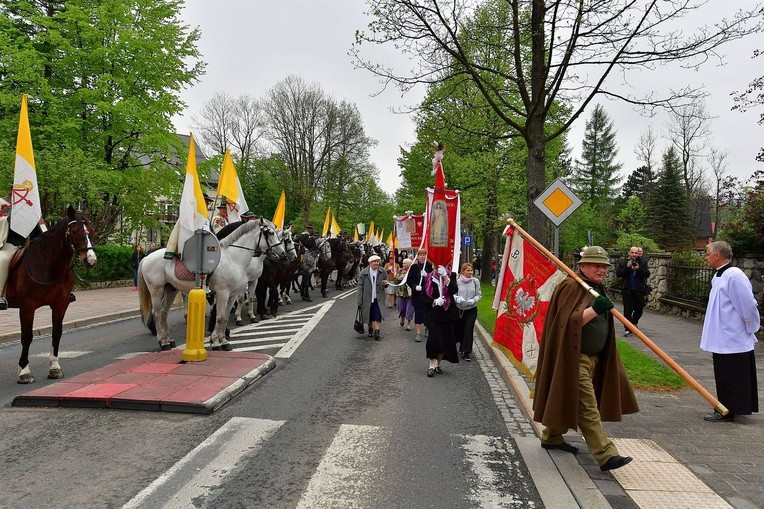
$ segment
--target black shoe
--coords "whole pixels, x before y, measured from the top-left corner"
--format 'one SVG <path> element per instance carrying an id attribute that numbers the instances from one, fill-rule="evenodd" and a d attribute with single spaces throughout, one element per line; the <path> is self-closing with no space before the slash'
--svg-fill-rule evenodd
<path id="1" fill-rule="evenodd" d="M 464 352 L 463 354 L 463 358 L 466 362 L 470 362 L 471 360 L 471 354 L 468 352 Z"/>
<path id="2" fill-rule="evenodd" d="M 631 462 L 633 458 L 626 456 L 621 456 L 617 455 L 610 458 L 602 465 L 600 467 L 601 471 L 608 471 L 620 468 Z"/>
<path id="3" fill-rule="evenodd" d="M 442 368 L 439 365 L 434 368 L 436 374 L 442 374 L 443 372 Z"/>
<path id="4" fill-rule="evenodd" d="M 627 330 L 628 331 L 625 331 L 623 336 L 626 337 L 628 337 L 632 335 L 631 331 Z"/>
<path id="5" fill-rule="evenodd" d="M 723 415 L 716 410 L 711 414 L 704 416 L 704 421 L 715 422 L 729 422 L 735 420 L 735 414 L 730 413 Z"/>
<path id="6" fill-rule="evenodd" d="M 70 303 L 76 301 L 76 296 L 72 293 L 70 293 L 68 298 Z"/>
<path id="7" fill-rule="evenodd" d="M 371 338 L 373 337 L 373 330 L 370 328 L 368 332 L 368 337 Z"/>
<path id="8" fill-rule="evenodd" d="M 374 338 L 376 341 L 380 341 L 381 340 L 380 336 L 380 332 L 379 330 L 375 330 L 374 333 Z"/>
<path id="9" fill-rule="evenodd" d="M 4 297 L 0 297 L 0 310 L 6 310 L 8 309 L 8 305 L 7 301 Z"/>
<path id="10" fill-rule="evenodd" d="M 429 368 L 427 372 L 427 376 L 429 377 L 433 377 L 435 373 L 435 368 Z"/>
<path id="11" fill-rule="evenodd" d="M 562 442 L 561 444 L 546 444 L 542 443 L 541 445 L 543 449 L 549 450 L 553 450 L 555 449 L 574 454 L 578 453 L 578 448 L 566 442 Z"/>

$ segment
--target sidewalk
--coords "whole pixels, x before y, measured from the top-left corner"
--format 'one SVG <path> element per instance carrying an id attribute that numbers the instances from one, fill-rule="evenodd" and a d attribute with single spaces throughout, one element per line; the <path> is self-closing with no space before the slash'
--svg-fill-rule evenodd
<path id="1" fill-rule="evenodd" d="M 616 442 L 622 453 L 634 456 L 634 463 L 611 474 L 600 472 L 578 432 L 570 432 L 567 437 L 583 451 L 574 458 L 586 471 L 593 485 L 579 478 L 570 480 L 562 462 L 572 460 L 572 456 L 561 453 L 553 458 L 581 507 L 591 507 L 590 502 L 582 503 L 595 486 L 612 507 L 664 508 L 669 507 L 705 507 L 764 508 L 764 418 L 759 414 L 737 417 L 734 423 L 705 423 L 703 416 L 712 412 L 711 406 L 692 388 L 678 392 L 668 393 L 637 391 L 640 413 L 625 416 L 621 423 L 606 423 L 607 432 Z M 702 322 L 646 311 L 640 322 L 640 329 L 712 394 L 716 393 L 710 354 L 699 350 Z M 491 338 L 481 329 L 480 335 L 496 360 L 503 365 L 505 378 L 528 415 L 532 414 L 528 383 L 498 349 L 490 348 Z M 759 392 L 764 393 L 764 357 L 760 342 L 756 349 Z M 657 358 L 639 339 L 632 336 L 627 339 L 629 343 Z M 622 336 L 623 330 L 618 323 L 617 335 Z"/>
<path id="2" fill-rule="evenodd" d="M 138 316 L 139 312 L 138 292 L 129 287 L 115 287 L 101 289 L 81 291 L 74 291 L 77 301 L 70 303 L 65 316 L 63 326 L 64 330 L 72 329 L 122 318 Z M 20 326 L 18 309 L 10 309 L 0 312 L 0 342 L 20 340 Z M 50 334 L 51 330 L 51 312 L 49 307 L 44 307 L 37 310 L 34 323 L 34 336 Z"/>
<path id="3" fill-rule="evenodd" d="M 764 508 L 764 419 L 761 414 L 739 417 L 732 423 L 711 423 L 703 421 L 703 416 L 713 411 L 710 405 L 692 389 L 671 393 L 636 392 L 641 412 L 625 416 L 622 423 L 606 423 L 608 434 L 614 438 L 622 453 L 635 456 L 633 464 L 611 473 L 600 472 L 579 434 L 572 432 L 567 437 L 583 451 L 576 456 L 555 451 L 548 455 L 532 439 L 518 442 L 529 468 L 544 476 L 550 456 L 555 465 L 580 507 L 591 509 L 602 507 L 628 508 L 705 507 Z M 678 317 L 646 311 L 640 323 L 641 330 L 710 392 L 715 395 L 711 356 L 698 348 L 702 323 Z M 64 323 L 65 330 L 139 315 L 138 295 L 131 287 L 76 291 L 77 301 L 70 304 Z M 500 350 L 491 347 L 492 339 L 478 326 L 478 335 L 502 371 L 520 406 L 530 416 L 529 386 Z M 0 342 L 19 340 L 18 310 L 0 311 Z M 35 335 L 50 333 L 50 310 L 43 308 L 36 313 Z M 764 354 L 757 344 L 759 392 L 764 394 Z M 631 337 L 626 341 L 647 352 L 651 352 L 639 339 Z M 538 488 L 551 487 L 542 481 Z M 660 489 L 649 489 L 657 483 Z"/>

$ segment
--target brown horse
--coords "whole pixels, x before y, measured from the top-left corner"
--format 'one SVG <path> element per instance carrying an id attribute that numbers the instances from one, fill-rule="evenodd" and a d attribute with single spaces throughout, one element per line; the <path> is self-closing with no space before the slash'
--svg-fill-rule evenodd
<path id="1" fill-rule="evenodd" d="M 58 354 L 64 317 L 70 302 L 70 296 L 75 280 L 75 275 L 72 269 L 73 255 L 77 256 L 87 268 L 93 267 L 97 261 L 90 238 L 89 213 L 76 211 L 70 206 L 67 212 L 67 217 L 56 222 L 48 231 L 31 241 L 12 262 L 6 289 L 9 307 L 18 308 L 21 328 L 22 352 L 19 361 L 18 383 L 27 384 L 36 381 L 29 367 L 29 350 L 33 337 L 33 323 L 36 309 L 46 305 L 52 308 L 52 352 L 48 377 L 55 380 L 64 376 L 58 361 Z"/>

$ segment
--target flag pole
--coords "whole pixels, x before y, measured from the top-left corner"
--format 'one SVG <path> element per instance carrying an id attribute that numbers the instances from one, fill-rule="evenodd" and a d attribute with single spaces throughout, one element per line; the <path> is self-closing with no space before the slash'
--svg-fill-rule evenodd
<path id="1" fill-rule="evenodd" d="M 727 408 L 659 347 L 643 333 L 622 314 L 613 307 L 609 312 L 621 322 L 662 360 L 702 396 L 716 410 L 723 415 L 730 413 Z M 599 297 L 599 293 L 566 265 L 517 224 L 513 219 L 509 218 L 506 222 L 515 229 L 518 233 L 551 261 L 588 291 L 594 298 Z"/>

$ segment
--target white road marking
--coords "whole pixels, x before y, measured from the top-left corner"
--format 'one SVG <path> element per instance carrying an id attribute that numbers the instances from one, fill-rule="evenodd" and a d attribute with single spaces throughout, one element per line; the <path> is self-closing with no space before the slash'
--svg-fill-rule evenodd
<path id="1" fill-rule="evenodd" d="M 356 289 L 352 289 L 345 292 L 345 293 L 338 296 L 336 298 L 342 300 L 340 299 L 344 299 L 352 295 L 356 294 Z"/>
<path id="2" fill-rule="evenodd" d="M 286 345 L 286 343 L 278 343 L 274 344 L 270 344 L 258 345 L 243 347 L 237 347 L 235 351 L 254 351 L 267 350 L 275 348 L 280 348 Z"/>
<path id="3" fill-rule="evenodd" d="M 283 347 L 276 353 L 274 357 L 279 358 L 289 358 L 313 329 L 315 326 L 323 317 L 333 304 L 335 300 L 330 300 L 323 304 L 320 308 L 293 338 Z"/>
<path id="4" fill-rule="evenodd" d="M 147 352 L 132 352 L 130 353 L 124 354 L 116 357 L 116 359 L 124 360 L 132 358 L 139 355 L 142 355 Z"/>
<path id="5" fill-rule="evenodd" d="M 256 454 L 263 443 L 275 433 L 285 421 L 278 421 L 239 417 L 234 417 L 123 506 L 123 509 L 146 507 L 160 507 L 168 509 L 195 507 L 195 500 L 210 500 L 215 491 L 220 488 L 225 479 L 245 466 L 247 458 Z"/>
<path id="6" fill-rule="evenodd" d="M 380 466 L 380 458 L 383 458 L 386 446 L 392 439 L 392 431 L 373 426 L 353 425 L 341 425 L 331 444 L 325 453 L 297 506 L 297 509 L 321 507 L 343 508 L 370 507 L 375 505 L 368 497 L 367 489 L 372 486 Z"/>
<path id="7" fill-rule="evenodd" d="M 465 441 L 461 446 L 471 470 L 477 477 L 477 482 L 472 485 L 468 495 L 471 500 L 479 507 L 510 507 L 521 504 L 522 500 L 501 488 L 501 480 L 500 475 L 503 469 L 507 464 L 506 459 L 517 456 L 517 452 L 512 445 L 508 437 L 494 437 L 483 435 L 460 435 Z"/>
<path id="8" fill-rule="evenodd" d="M 75 358 L 87 355 L 93 353 L 92 351 L 69 351 L 59 350 L 59 358 Z M 41 353 L 35 354 L 31 357 L 39 358 L 43 358 L 48 359 L 53 352 L 49 352 L 47 353 Z"/>
<path id="9" fill-rule="evenodd" d="M 229 343 L 235 345 L 257 342 L 261 343 L 281 340 L 293 338 L 293 334 L 286 334 L 288 335 L 269 336 L 260 338 L 254 337 L 247 337 L 244 339 L 229 340 Z"/>

